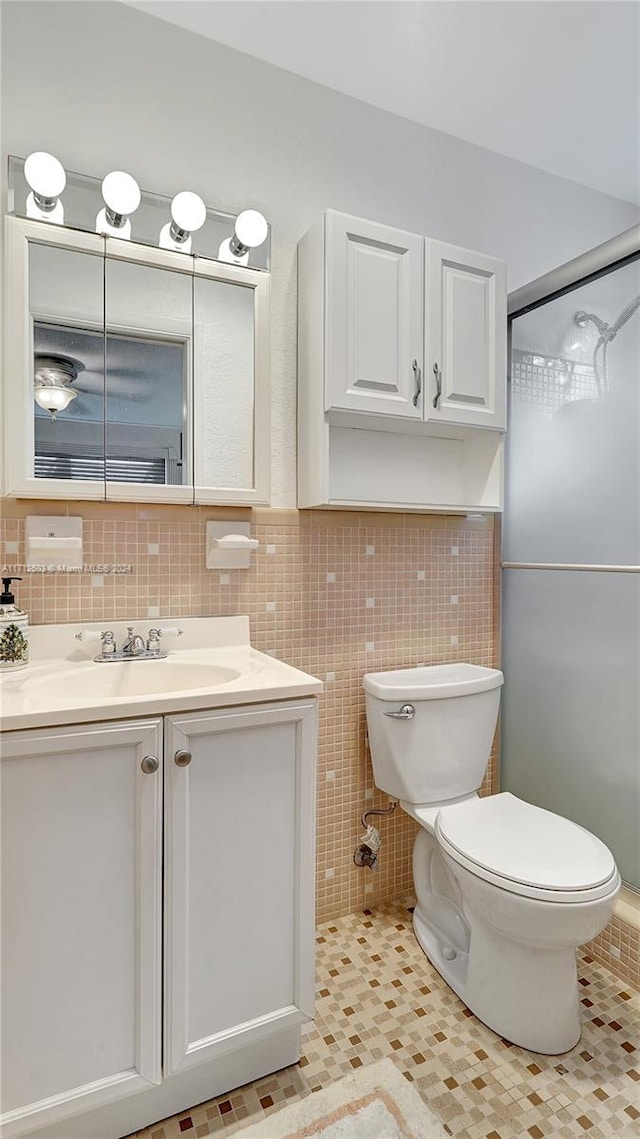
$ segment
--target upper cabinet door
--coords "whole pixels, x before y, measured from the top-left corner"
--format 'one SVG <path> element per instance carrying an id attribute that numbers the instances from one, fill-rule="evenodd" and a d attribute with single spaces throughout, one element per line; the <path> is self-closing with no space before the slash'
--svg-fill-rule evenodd
<path id="1" fill-rule="evenodd" d="M 194 370 L 193 437 L 195 500 L 197 504 L 269 504 L 270 494 L 271 435 L 270 430 L 269 361 L 270 351 L 270 279 L 267 273 L 238 266 L 228 266 L 198 258 L 193 284 Z"/>
<path id="2" fill-rule="evenodd" d="M 70 232 L 58 226 L 8 217 L 5 222 L 6 250 L 6 302 L 3 429 L 4 445 L 3 493 L 17 497 L 101 499 L 105 498 L 104 465 L 104 239 L 95 234 Z M 47 398 L 47 387 L 53 388 L 51 402 Z M 69 389 L 66 404 L 62 388 Z M 88 344 L 91 352 L 83 357 Z M 43 389 L 35 399 L 37 388 Z"/>
<path id="3" fill-rule="evenodd" d="M 425 420 L 460 425 L 481 426 L 497 430 L 506 430 L 506 278 L 504 261 L 434 240 L 426 239 L 426 341 L 425 364 L 427 391 L 425 399 Z"/>
<path id="4" fill-rule="evenodd" d="M 326 217 L 326 410 L 343 409 L 422 419 L 423 312 L 423 237 L 332 211 L 328 211 Z"/>

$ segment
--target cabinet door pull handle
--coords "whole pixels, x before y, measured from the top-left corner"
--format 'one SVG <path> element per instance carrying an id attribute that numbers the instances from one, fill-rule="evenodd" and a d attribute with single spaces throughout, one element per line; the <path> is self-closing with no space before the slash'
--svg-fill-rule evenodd
<path id="1" fill-rule="evenodd" d="M 436 382 L 436 393 L 433 399 L 433 407 L 437 408 L 442 392 L 442 374 L 436 361 L 433 366 L 433 371 Z"/>
<path id="2" fill-rule="evenodd" d="M 174 759 L 175 764 L 179 767 L 186 767 L 191 763 L 192 757 L 192 753 L 186 749 L 181 749 L 175 752 Z"/>
<path id="3" fill-rule="evenodd" d="M 159 767 L 159 761 L 157 757 L 153 755 L 146 755 L 141 762 L 141 768 L 144 774 L 150 774 L 156 772 Z"/>
<path id="4" fill-rule="evenodd" d="M 421 370 L 416 358 L 412 362 L 412 368 L 414 373 L 415 389 L 414 395 L 412 400 L 414 408 L 418 406 L 418 402 L 422 389 L 422 379 Z"/>

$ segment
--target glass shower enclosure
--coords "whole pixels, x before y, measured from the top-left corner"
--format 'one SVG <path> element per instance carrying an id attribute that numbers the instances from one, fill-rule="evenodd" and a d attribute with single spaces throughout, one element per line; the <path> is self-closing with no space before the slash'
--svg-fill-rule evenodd
<path id="1" fill-rule="evenodd" d="M 601 838 L 613 852 L 625 883 L 640 891 L 640 232 L 640 228 L 612 242 L 608 262 L 606 245 L 511 296 L 510 406 L 503 541 L 503 618 L 502 789 L 577 822 Z"/>

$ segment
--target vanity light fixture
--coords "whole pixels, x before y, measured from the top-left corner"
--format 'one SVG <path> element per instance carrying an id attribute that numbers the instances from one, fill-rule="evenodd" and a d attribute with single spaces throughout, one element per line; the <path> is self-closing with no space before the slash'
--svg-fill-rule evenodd
<path id="1" fill-rule="evenodd" d="M 192 244 L 192 234 L 203 226 L 206 219 L 206 206 L 202 199 L 192 191 L 182 191 L 173 198 L 170 209 L 171 213 L 171 221 L 162 227 L 159 237 L 158 247 L 191 254 Z"/>
<path id="2" fill-rule="evenodd" d="M 112 171 L 102 180 L 101 191 L 105 206 L 98 213 L 96 219 L 96 232 L 102 234 L 128 240 L 131 236 L 131 224 L 130 217 L 140 205 L 141 197 L 140 189 L 135 179 L 125 171 Z"/>
<path id="3" fill-rule="evenodd" d="M 250 249 L 255 248 L 263 244 L 268 234 L 268 224 L 264 216 L 258 210 L 248 209 L 240 213 L 236 218 L 233 236 L 229 239 L 224 239 L 219 248 L 218 259 L 227 262 L 244 265 L 248 265 L 249 253 Z"/>
<path id="4" fill-rule="evenodd" d="M 35 357 L 34 380 L 34 399 L 39 406 L 51 414 L 54 420 L 58 411 L 64 411 L 76 397 L 78 393 L 69 387 L 69 383 L 75 380 L 83 366 L 80 362 L 70 357 L 38 354 Z"/>
<path id="5" fill-rule="evenodd" d="M 33 219 L 49 221 L 58 224 L 64 224 L 64 211 L 60 197 L 66 185 L 66 174 L 63 166 L 56 157 L 46 152 L 34 152 L 26 158 L 24 165 L 24 176 L 30 188 L 26 203 L 26 216 Z"/>

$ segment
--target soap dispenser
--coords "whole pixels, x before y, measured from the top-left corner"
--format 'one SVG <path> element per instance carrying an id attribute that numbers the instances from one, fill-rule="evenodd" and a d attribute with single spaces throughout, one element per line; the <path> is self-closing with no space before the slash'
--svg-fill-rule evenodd
<path id="1" fill-rule="evenodd" d="M 10 591 L 10 587 L 13 581 L 20 581 L 21 578 L 2 577 L 3 590 L 0 596 L 0 671 L 8 671 L 23 668 L 29 663 L 29 643 L 28 618 L 26 613 L 15 605 L 15 597 Z"/>

